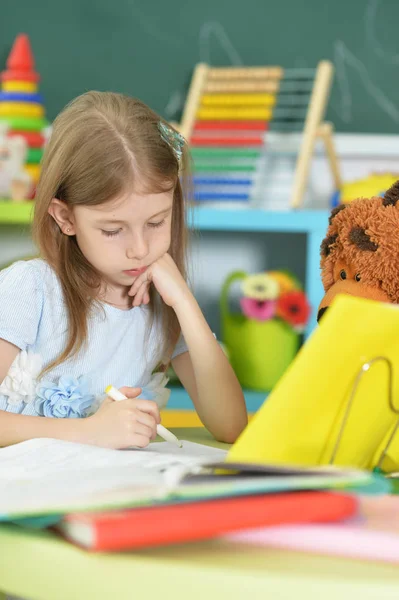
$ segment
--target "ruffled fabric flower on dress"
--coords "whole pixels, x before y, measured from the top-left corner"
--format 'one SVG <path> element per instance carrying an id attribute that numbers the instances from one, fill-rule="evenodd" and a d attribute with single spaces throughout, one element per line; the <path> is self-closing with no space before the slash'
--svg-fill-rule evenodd
<path id="1" fill-rule="evenodd" d="M 32 402 L 36 395 L 36 380 L 42 368 L 42 359 L 40 355 L 24 350 L 19 353 L 13 362 L 4 380 L 0 386 L 0 394 L 8 398 L 8 405 L 17 405 L 22 402 L 27 403 Z"/>
<path id="2" fill-rule="evenodd" d="M 166 386 L 169 380 L 165 373 L 155 373 L 148 384 L 142 388 L 142 391 L 139 397 L 143 399 L 152 400 L 156 402 L 159 408 L 164 408 L 168 401 L 170 396 L 171 390 L 166 388 Z"/>
<path id="3" fill-rule="evenodd" d="M 95 397 L 89 393 L 89 385 L 87 379 L 83 377 L 75 378 L 60 376 L 58 384 L 48 381 L 41 381 L 37 387 L 36 392 L 35 409 L 40 416 L 62 418 L 78 418 L 87 416 Z"/>

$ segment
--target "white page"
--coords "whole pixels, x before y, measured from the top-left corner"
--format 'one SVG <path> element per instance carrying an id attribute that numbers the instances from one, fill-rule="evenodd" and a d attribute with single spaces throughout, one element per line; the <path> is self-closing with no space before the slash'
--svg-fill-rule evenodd
<path id="1" fill-rule="evenodd" d="M 170 442 L 159 442 L 151 443 L 148 447 L 143 450 L 146 452 L 154 452 L 163 454 L 166 453 L 170 455 L 172 454 L 176 457 L 185 456 L 208 459 L 212 461 L 220 460 L 224 460 L 228 451 L 184 440 L 179 440 L 183 443 L 183 448 L 179 448 L 177 445 Z"/>
<path id="2" fill-rule="evenodd" d="M 120 451 L 64 441 L 43 438 L 30 440 L 16 445 L 0 449 L 0 481 L 4 478 L 40 477 L 53 474 L 55 470 L 80 470 L 85 468 L 134 466 L 154 469 L 161 468 L 170 464 L 200 464 L 201 462 L 223 460 L 227 453 L 223 450 L 183 440 L 183 448 L 179 448 L 174 444 L 167 442 L 152 443 L 146 449 L 131 449 Z"/>
<path id="3" fill-rule="evenodd" d="M 170 475 L 174 477 L 185 468 L 193 468 L 203 463 L 224 460 L 226 455 L 225 451 L 184 441 L 181 450 L 174 445 L 166 442 L 151 444 L 148 449 L 118 451 L 51 439 L 34 439 L 9 447 L 0 449 L 0 515 L 32 514 L 75 509 L 86 506 L 100 506 L 111 501 L 136 500 L 149 497 L 163 497 L 171 482 Z"/>

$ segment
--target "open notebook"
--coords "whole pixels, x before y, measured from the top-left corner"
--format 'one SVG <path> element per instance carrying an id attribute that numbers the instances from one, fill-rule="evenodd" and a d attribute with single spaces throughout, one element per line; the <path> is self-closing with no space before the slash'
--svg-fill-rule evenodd
<path id="1" fill-rule="evenodd" d="M 114 450 L 50 439 L 35 439 L 0 450 L 0 520 L 14 520 L 21 518 L 55 515 L 81 510 L 117 508 L 192 499 L 205 499 L 255 493 L 313 489 L 343 488 L 349 486 L 365 488 L 371 492 L 384 491 L 390 487 L 386 480 L 362 471 L 331 469 L 300 469 L 284 468 L 267 465 L 228 465 L 224 462 L 226 455 L 225 451 L 185 441 L 182 449 L 166 442 L 154 443 L 144 450 Z M 219 467 L 224 467 L 222 474 Z"/>

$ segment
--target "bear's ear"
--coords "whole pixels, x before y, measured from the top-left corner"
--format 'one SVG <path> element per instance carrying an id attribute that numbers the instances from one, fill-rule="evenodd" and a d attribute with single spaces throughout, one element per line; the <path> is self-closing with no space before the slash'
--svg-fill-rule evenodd
<path id="1" fill-rule="evenodd" d="M 398 180 L 387 190 L 385 194 L 382 202 L 383 206 L 387 206 L 391 205 L 395 206 L 399 199 L 399 180 Z"/>
<path id="2" fill-rule="evenodd" d="M 331 225 L 336 215 L 342 210 L 346 208 L 346 205 L 344 204 L 340 204 L 340 205 L 333 209 L 331 212 L 329 219 L 329 225 Z"/>
<path id="3" fill-rule="evenodd" d="M 328 236 L 322 241 L 320 249 L 321 255 L 324 259 L 325 258 L 329 255 L 331 251 L 331 247 L 335 244 L 338 238 L 337 234 L 329 236 Z"/>
<path id="4" fill-rule="evenodd" d="M 349 236 L 349 241 L 363 251 L 367 251 L 376 252 L 379 246 L 371 240 L 370 236 L 367 234 L 365 230 L 360 227 L 355 227 L 351 229 Z"/>

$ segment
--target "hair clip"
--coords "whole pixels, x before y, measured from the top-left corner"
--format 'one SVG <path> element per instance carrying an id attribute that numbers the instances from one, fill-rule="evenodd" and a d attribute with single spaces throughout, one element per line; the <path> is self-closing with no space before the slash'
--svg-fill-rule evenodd
<path id="1" fill-rule="evenodd" d="M 168 125 L 162 121 L 158 121 L 158 129 L 164 142 L 170 146 L 174 153 L 178 161 L 181 159 L 185 142 L 185 138 L 181 134 L 177 132 Z"/>

